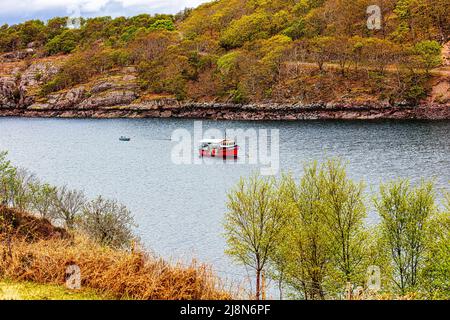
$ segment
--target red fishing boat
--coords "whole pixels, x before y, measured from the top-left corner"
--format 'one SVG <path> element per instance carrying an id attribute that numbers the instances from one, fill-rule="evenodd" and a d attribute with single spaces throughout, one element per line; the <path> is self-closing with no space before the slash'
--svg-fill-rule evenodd
<path id="1" fill-rule="evenodd" d="M 239 147 L 234 140 L 228 139 L 206 139 L 201 141 L 200 140 L 199 155 L 202 157 L 208 157 L 231 158 L 237 158 L 238 156 Z"/>

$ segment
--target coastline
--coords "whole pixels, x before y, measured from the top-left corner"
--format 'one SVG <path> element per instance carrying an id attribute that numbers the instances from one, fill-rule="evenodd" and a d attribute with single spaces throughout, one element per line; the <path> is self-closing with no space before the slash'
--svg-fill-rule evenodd
<path id="1" fill-rule="evenodd" d="M 311 104 L 278 104 L 274 103 L 260 104 L 247 104 L 243 105 L 227 103 L 197 103 L 193 102 L 183 103 L 172 101 L 153 101 L 142 104 L 132 104 L 123 106 L 80 108 L 76 106 L 69 108 L 39 108 L 33 107 L 17 108 L 0 106 L 0 117 L 60 118 L 175 118 L 198 119 L 257 121 L 278 121 L 315 120 L 441 120 L 450 120 L 450 106 L 445 104 L 419 105 L 412 105 L 406 104 L 393 106 L 388 104 L 372 104 L 368 103 L 359 105 L 351 104 L 327 104 L 323 103 Z"/>

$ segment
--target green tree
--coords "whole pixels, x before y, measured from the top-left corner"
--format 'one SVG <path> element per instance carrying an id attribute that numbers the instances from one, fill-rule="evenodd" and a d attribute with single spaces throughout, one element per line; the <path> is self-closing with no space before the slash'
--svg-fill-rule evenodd
<path id="1" fill-rule="evenodd" d="M 41 41 L 45 39 L 45 28 L 46 28 L 43 22 L 39 20 L 29 20 L 17 26 L 20 36 L 20 40 L 23 47 L 34 41 Z"/>
<path id="2" fill-rule="evenodd" d="M 346 283 L 360 284 L 364 281 L 364 277 L 367 266 L 377 259 L 372 253 L 375 247 L 373 239 L 369 239 L 369 235 L 364 222 L 366 211 L 363 194 L 364 188 L 363 183 L 356 183 L 347 177 L 345 167 L 340 159 L 330 159 L 321 164 L 315 162 L 305 165 L 303 176 L 298 184 L 289 176 L 283 176 L 279 191 L 289 211 L 289 223 L 282 232 L 285 236 L 276 249 L 271 259 L 272 270 L 276 280 L 283 281 L 304 299 L 323 299 L 327 297 L 338 296 L 342 293 Z"/>
<path id="3" fill-rule="evenodd" d="M 310 57 L 313 61 L 317 63 L 320 71 L 322 71 L 325 62 L 330 61 L 334 51 L 332 45 L 333 41 L 333 37 L 315 37 L 309 41 L 309 49 Z"/>
<path id="4" fill-rule="evenodd" d="M 224 226 L 228 247 L 226 253 L 232 257 L 239 263 L 254 269 L 256 273 L 256 299 L 260 300 L 261 294 L 261 273 L 267 265 L 269 258 L 277 244 L 277 239 L 279 239 L 279 234 L 286 222 L 286 214 L 283 203 L 277 192 L 274 180 L 254 176 L 246 180 L 241 179 L 236 188 L 229 193 L 227 206 L 229 211 L 225 214 L 225 222 Z"/>
<path id="5" fill-rule="evenodd" d="M 221 46 L 225 48 L 230 49 L 240 47 L 246 42 L 268 37 L 271 26 L 271 22 L 268 15 L 264 11 L 259 11 L 249 15 L 244 16 L 238 20 L 233 21 L 228 28 L 224 30 L 221 36 L 220 41 Z"/>
<path id="6" fill-rule="evenodd" d="M 17 170 L 16 169 L 7 158 L 7 152 L 0 152 L 0 204 L 5 205 L 10 205 L 11 203 L 14 186 L 15 178 Z"/>
<path id="7" fill-rule="evenodd" d="M 408 180 L 399 180 L 399 181 L 381 185 L 380 190 L 380 195 L 375 201 L 376 208 L 381 218 L 382 235 L 386 248 L 390 252 L 393 271 L 393 275 L 392 280 L 401 295 L 404 295 L 410 292 L 414 292 L 417 288 L 425 254 L 426 244 L 426 232 L 431 218 L 434 214 L 436 210 L 434 189 L 432 183 L 422 181 L 418 186 L 412 187 Z"/>
<path id="8" fill-rule="evenodd" d="M 385 39 L 373 38 L 367 38 L 364 42 L 362 47 L 363 59 L 370 65 L 383 75 L 387 66 L 394 63 L 399 62 L 399 57 L 402 52 L 401 48 L 396 44 L 390 41 Z"/>
<path id="9" fill-rule="evenodd" d="M 342 284 L 346 283 L 361 283 L 363 274 L 367 267 L 366 250 L 365 242 L 368 237 L 364 222 L 366 215 L 366 209 L 363 196 L 364 186 L 362 182 L 356 183 L 347 177 L 346 170 L 341 160 L 337 159 L 327 160 L 322 166 L 321 175 L 324 180 L 322 184 L 324 193 L 322 202 L 324 206 L 323 214 L 323 218 L 330 247 L 333 266 L 338 271 L 337 282 Z"/>
<path id="10" fill-rule="evenodd" d="M 427 232 L 427 238 L 426 242 L 427 248 L 424 262 L 424 266 L 421 272 L 421 278 L 420 287 L 423 291 L 424 297 L 428 299 L 449 299 L 450 295 L 450 196 L 447 196 L 447 209 L 435 216 L 430 222 Z"/>
<path id="11" fill-rule="evenodd" d="M 284 258 L 285 272 L 286 283 L 307 300 L 316 299 L 325 299 L 326 293 L 324 285 L 329 266 L 330 254 L 325 224 L 323 223 L 324 207 L 321 201 L 325 195 L 325 190 L 318 163 L 305 164 L 304 173 L 298 185 L 291 177 L 285 175 L 283 183 L 285 203 L 290 203 L 289 207 L 292 211 L 290 221 L 285 232 L 288 235 L 281 248 L 278 245 L 278 251 Z"/>
<path id="12" fill-rule="evenodd" d="M 414 51 L 418 59 L 421 66 L 425 69 L 427 74 L 429 74 L 430 70 L 435 67 L 439 66 L 441 63 L 441 47 L 438 42 L 426 40 L 418 43 L 414 46 Z"/>
<path id="13" fill-rule="evenodd" d="M 60 34 L 56 36 L 52 39 L 46 44 L 46 49 L 48 53 L 52 55 L 54 54 L 63 53 L 67 54 L 72 52 L 76 48 L 78 44 L 80 39 L 79 32 L 76 30 L 65 30 Z"/>
<path id="14" fill-rule="evenodd" d="M 38 181 L 35 175 L 27 170 L 22 168 L 15 169 L 15 174 L 13 177 L 10 202 L 11 206 L 18 209 L 24 211 L 29 211 L 32 207 L 33 194 L 32 193 L 33 189 L 33 185 Z"/>
<path id="15" fill-rule="evenodd" d="M 283 34 L 289 37 L 293 40 L 296 40 L 302 38 L 305 34 L 305 21 L 302 19 L 296 21 L 287 28 L 282 31 L 282 35 Z"/>
<path id="16" fill-rule="evenodd" d="M 151 30 L 164 30 L 171 31 L 175 30 L 175 26 L 172 20 L 165 19 L 163 20 L 158 20 L 151 24 L 152 25 L 148 28 Z"/>
<path id="17" fill-rule="evenodd" d="M 52 212 L 53 214 L 57 193 L 57 188 L 46 183 L 37 183 L 32 186 L 32 195 L 33 199 L 32 202 L 34 211 L 38 214 L 44 219 L 53 220 Z"/>
<path id="18" fill-rule="evenodd" d="M 47 26 L 46 31 L 47 39 L 52 39 L 57 36 L 61 34 L 63 31 L 67 29 L 67 17 L 54 17 L 56 18 L 49 19 L 47 22 Z"/>

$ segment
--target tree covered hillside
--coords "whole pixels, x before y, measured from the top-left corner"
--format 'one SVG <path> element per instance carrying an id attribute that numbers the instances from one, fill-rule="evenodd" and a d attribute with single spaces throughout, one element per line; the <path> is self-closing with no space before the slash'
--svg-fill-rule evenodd
<path id="1" fill-rule="evenodd" d="M 434 69 L 441 64 L 441 48 L 450 38 L 450 0 L 218 0 L 172 15 L 141 15 L 130 18 L 121 17 L 113 19 L 109 17 L 82 19 L 80 28 L 67 28 L 67 18 L 55 18 L 45 22 L 34 20 L 11 26 L 4 25 L 0 29 L 0 51 L 7 52 L 22 50 L 29 53 L 28 60 L 53 55 L 71 54 L 58 73 L 47 79 L 41 89 L 42 95 L 72 87 L 113 69 L 136 65 L 142 92 L 172 96 L 180 100 L 209 101 L 223 101 L 239 103 L 267 101 L 291 101 L 310 102 L 355 101 L 418 102 L 427 96 L 437 74 Z M 369 29 L 367 23 L 369 16 L 367 9 L 371 4 L 381 7 L 381 29 Z"/>

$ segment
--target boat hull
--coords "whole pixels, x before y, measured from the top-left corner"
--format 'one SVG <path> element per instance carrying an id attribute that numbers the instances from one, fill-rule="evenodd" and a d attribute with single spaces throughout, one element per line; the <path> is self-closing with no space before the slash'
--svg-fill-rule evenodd
<path id="1" fill-rule="evenodd" d="M 200 149 L 198 154 L 202 157 L 207 157 L 228 158 L 237 158 L 238 156 L 239 147 L 236 147 L 232 148 L 221 148 L 209 150 Z"/>

